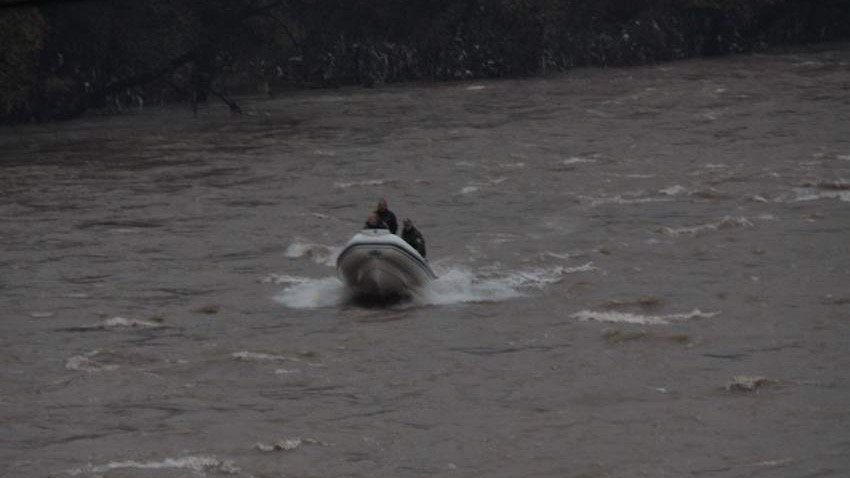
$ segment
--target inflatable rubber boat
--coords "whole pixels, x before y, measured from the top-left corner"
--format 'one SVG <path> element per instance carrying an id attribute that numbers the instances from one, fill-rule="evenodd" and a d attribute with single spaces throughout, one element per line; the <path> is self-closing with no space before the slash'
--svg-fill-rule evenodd
<path id="1" fill-rule="evenodd" d="M 358 295 L 379 298 L 386 298 L 404 295 L 437 278 L 424 258 L 411 246 L 398 236 L 385 229 L 364 229 L 353 237 L 342 249 L 337 259 L 337 271 L 341 280 Z"/>

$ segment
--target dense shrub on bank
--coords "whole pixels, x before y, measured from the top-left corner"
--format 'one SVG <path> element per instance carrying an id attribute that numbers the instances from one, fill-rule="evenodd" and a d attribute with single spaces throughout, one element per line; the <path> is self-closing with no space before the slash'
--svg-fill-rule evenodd
<path id="1" fill-rule="evenodd" d="M 272 93 L 280 89 L 406 81 L 535 75 L 576 66 L 637 64 L 698 56 L 750 51 L 778 44 L 844 40 L 850 39 L 850 0 L 257 0 L 101 0 L 54 2 L 21 0 L 0 7 L 0 118 L 8 120 L 47 120 L 76 117 L 93 108 L 121 109 L 129 106 L 174 101 L 203 102 L 212 94 L 239 108 L 227 98 L 228 91 L 248 88 Z"/>

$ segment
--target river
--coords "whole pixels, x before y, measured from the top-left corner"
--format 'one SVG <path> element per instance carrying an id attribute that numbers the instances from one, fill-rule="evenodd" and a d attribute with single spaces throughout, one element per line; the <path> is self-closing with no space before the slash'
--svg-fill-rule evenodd
<path id="1" fill-rule="evenodd" d="M 830 48 L 706 59 L 618 69 L 580 69 L 544 78 L 387 86 L 290 93 L 272 98 L 241 98 L 244 116 L 230 116 L 225 105 L 212 104 L 194 116 L 185 108 L 155 108 L 58 124 L 24 126 L 0 130 L 0 363 L 0 475 L 11 477 L 618 477 L 836 477 L 850 473 L 850 47 L 838 44 Z M 353 302 L 335 275 L 334 257 L 382 196 L 399 218 L 410 217 L 424 234 L 437 280 L 413 300 L 383 305 Z"/>

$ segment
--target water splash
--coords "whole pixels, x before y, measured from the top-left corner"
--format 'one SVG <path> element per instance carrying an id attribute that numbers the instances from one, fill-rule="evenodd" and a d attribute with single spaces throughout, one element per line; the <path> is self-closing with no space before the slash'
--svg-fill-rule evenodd
<path id="1" fill-rule="evenodd" d="M 438 279 L 430 283 L 416 295 L 416 303 L 423 305 L 446 305 L 462 303 L 483 302 L 495 302 L 523 296 L 522 294 L 505 281 L 497 278 L 489 279 L 483 279 L 470 271 L 456 268 L 444 271 L 440 274 Z"/>
<path id="2" fill-rule="evenodd" d="M 290 245 L 285 252 L 285 256 L 292 259 L 307 258 L 318 264 L 329 266 L 335 266 L 336 257 L 340 251 L 340 247 L 332 247 L 315 243 L 303 242 L 299 240 Z"/>
<path id="3" fill-rule="evenodd" d="M 510 271 L 501 271 L 497 269 L 486 269 L 474 271 L 462 267 L 434 265 L 438 278 L 421 289 L 412 292 L 408 306 L 448 305 L 466 303 L 497 302 L 524 296 L 534 290 L 540 290 L 551 284 L 559 282 L 568 274 L 590 272 L 598 270 L 591 262 L 575 267 L 558 266 Z M 355 298 L 340 280 L 334 277 L 314 279 L 283 276 L 290 285 L 275 297 L 276 301 L 288 307 L 302 309 L 333 307 L 350 302 Z"/>
<path id="4" fill-rule="evenodd" d="M 335 277 L 327 277 L 318 279 L 300 278 L 293 278 L 293 284 L 285 289 L 275 297 L 276 301 L 288 307 L 298 309 L 307 309 L 331 307 L 339 305 L 350 299 L 350 294 L 341 281 Z"/>

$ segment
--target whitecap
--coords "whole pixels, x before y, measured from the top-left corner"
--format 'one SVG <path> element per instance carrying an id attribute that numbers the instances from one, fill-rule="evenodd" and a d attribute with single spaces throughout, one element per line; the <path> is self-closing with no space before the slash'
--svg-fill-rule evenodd
<path id="1" fill-rule="evenodd" d="M 711 318 L 720 314 L 720 312 L 703 312 L 699 309 L 695 309 L 688 313 L 673 314 L 654 316 L 636 314 L 612 311 L 605 311 L 603 312 L 584 310 L 571 315 L 570 317 L 582 320 L 593 320 L 603 322 L 628 323 L 632 324 L 653 325 L 663 325 L 668 324 L 674 321 L 686 320 L 698 318 Z"/>
<path id="2" fill-rule="evenodd" d="M 632 204 L 639 204 L 661 202 L 671 202 L 673 199 L 669 197 L 643 197 L 637 194 L 625 196 L 621 195 L 594 197 L 581 196 L 582 199 L 589 200 L 591 206 L 595 207 L 596 206 L 610 204 L 621 204 L 625 205 Z"/>
<path id="3" fill-rule="evenodd" d="M 492 178 L 485 181 L 480 181 L 472 182 L 466 186 L 462 188 L 460 192 L 464 195 L 479 191 L 481 187 L 496 185 L 501 184 L 509 179 L 506 177 L 498 177 L 496 178 Z"/>
<path id="4" fill-rule="evenodd" d="M 836 158 L 840 160 L 849 161 L 850 161 L 850 154 L 845 154 L 847 155 L 837 155 Z"/>
<path id="5" fill-rule="evenodd" d="M 837 199 L 843 202 L 850 202 L 850 190 L 823 190 L 811 188 L 795 188 L 794 192 L 796 196 L 793 200 L 795 202 L 801 202 L 825 199 Z"/>
<path id="6" fill-rule="evenodd" d="M 103 322 L 104 327 L 130 327 L 132 328 L 141 327 L 147 328 L 152 327 L 159 327 L 162 325 L 154 322 L 135 319 L 129 319 L 121 317 L 114 317 Z"/>
<path id="7" fill-rule="evenodd" d="M 93 359 L 96 356 L 100 353 L 98 349 L 83 355 L 71 356 L 66 362 L 65 368 L 69 370 L 80 371 L 91 373 L 116 370 L 118 367 L 117 365 L 103 364 Z"/>
<path id="8" fill-rule="evenodd" d="M 744 217 L 734 217 L 726 216 L 718 222 L 688 227 L 675 228 L 667 227 L 662 227 L 658 230 L 664 234 L 673 236 L 690 235 L 694 236 L 705 232 L 736 227 L 752 227 L 753 223 Z"/>
<path id="9" fill-rule="evenodd" d="M 559 161 L 563 165 L 570 165 L 586 163 L 596 163 L 597 161 L 596 159 L 584 157 L 577 156 L 573 156 Z"/>
<path id="10" fill-rule="evenodd" d="M 383 179 L 379 179 L 375 180 L 369 180 L 346 182 L 335 182 L 333 187 L 344 189 L 355 187 L 363 187 L 380 186 L 391 182 L 391 180 Z"/>
<path id="11" fill-rule="evenodd" d="M 687 192 L 687 189 L 680 185 L 675 185 L 659 190 L 658 192 L 664 195 L 673 196 L 681 194 Z"/>
<path id="12" fill-rule="evenodd" d="M 186 469 L 202 474 L 209 472 L 219 472 L 229 474 L 235 474 L 240 472 L 241 470 L 235 466 L 233 462 L 229 460 L 223 460 L 210 456 L 187 456 L 179 458 L 167 458 L 161 461 L 155 462 L 141 462 L 129 460 L 127 461 L 113 462 L 103 465 L 88 465 L 82 468 L 71 470 L 68 473 L 73 476 L 84 474 L 102 474 L 118 469 L 143 469 L 150 470 L 173 469 Z"/>
<path id="13" fill-rule="evenodd" d="M 299 361 L 298 359 L 286 357 L 286 356 L 264 353 L 245 351 L 241 351 L 230 354 L 232 357 L 238 360 L 249 361 Z"/>
<path id="14" fill-rule="evenodd" d="M 39 319 L 44 318 L 50 318 L 54 316 L 56 314 L 53 312 L 32 312 L 28 315 L 33 318 Z"/>
<path id="15" fill-rule="evenodd" d="M 269 444 L 258 442 L 254 444 L 253 448 L 263 452 L 280 451 L 290 451 L 295 450 L 304 445 L 328 445 L 318 439 L 297 437 L 293 438 L 277 440 Z"/>
<path id="16" fill-rule="evenodd" d="M 486 87 L 483 85 L 473 85 L 466 87 L 466 90 L 469 91 L 477 91 L 484 90 Z"/>
<path id="17" fill-rule="evenodd" d="M 122 317 L 113 317 L 100 323 L 87 325 L 79 328 L 84 329 L 99 330 L 113 328 L 151 328 L 162 327 L 162 325 L 154 322 L 135 319 L 130 319 Z"/>
<path id="18" fill-rule="evenodd" d="M 300 370 L 286 369 L 275 369 L 274 373 L 277 375 L 285 375 L 296 374 L 301 372 Z"/>

